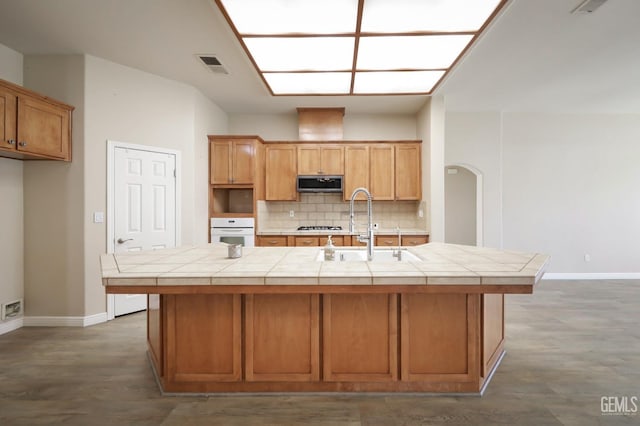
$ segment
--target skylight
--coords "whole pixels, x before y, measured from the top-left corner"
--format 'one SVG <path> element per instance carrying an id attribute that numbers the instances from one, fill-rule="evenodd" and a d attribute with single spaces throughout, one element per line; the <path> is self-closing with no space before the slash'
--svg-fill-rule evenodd
<path id="1" fill-rule="evenodd" d="M 216 0 L 262 78 L 273 95 L 315 95 L 430 94 L 491 19 L 508 0 Z"/>

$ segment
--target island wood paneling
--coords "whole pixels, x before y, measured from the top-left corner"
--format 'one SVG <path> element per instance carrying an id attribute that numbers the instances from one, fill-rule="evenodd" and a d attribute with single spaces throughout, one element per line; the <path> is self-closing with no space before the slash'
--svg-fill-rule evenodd
<path id="1" fill-rule="evenodd" d="M 484 294 L 482 297 L 482 319 L 483 349 L 482 376 L 486 377 L 489 373 L 501 355 L 503 347 L 504 335 L 504 295 L 500 294 Z"/>
<path id="2" fill-rule="evenodd" d="M 323 296 L 323 380 L 328 381 L 352 381 L 359 382 L 392 381 L 397 380 L 398 323 L 396 294 L 328 294 Z"/>
<path id="3" fill-rule="evenodd" d="M 163 357 L 164 345 L 163 327 L 161 303 L 161 295 L 153 294 L 149 294 L 147 302 L 147 338 L 149 351 L 156 369 L 158 376 L 162 377 L 164 374 Z"/>
<path id="4" fill-rule="evenodd" d="M 245 373 L 247 381 L 319 381 L 319 366 L 319 295 L 299 294 L 277 295 L 250 295 L 245 296 Z"/>
<path id="5" fill-rule="evenodd" d="M 477 380 L 479 365 L 477 345 L 479 344 L 479 297 L 475 295 L 453 294 L 403 294 L 401 298 L 401 371 L 401 378 L 406 381 L 441 382 L 470 381 Z"/>
<path id="6" fill-rule="evenodd" d="M 190 294 L 178 295 L 166 296 L 167 320 L 167 380 L 177 382 L 215 381 L 220 382 L 241 380 L 241 295 L 215 294 L 200 295 Z"/>

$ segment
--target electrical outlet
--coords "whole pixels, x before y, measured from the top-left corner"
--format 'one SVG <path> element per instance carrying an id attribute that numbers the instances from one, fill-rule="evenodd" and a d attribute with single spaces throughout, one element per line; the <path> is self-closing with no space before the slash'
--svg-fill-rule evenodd
<path id="1" fill-rule="evenodd" d="M 94 224 L 95 223 L 103 223 L 104 221 L 104 212 L 94 212 L 93 217 Z"/>
<path id="2" fill-rule="evenodd" d="M 373 225 L 373 229 L 376 230 L 380 229 L 379 228 L 379 224 L 378 223 L 374 223 Z"/>
<path id="3" fill-rule="evenodd" d="M 294 210 L 290 210 L 289 213 L 289 217 L 292 218 L 295 216 Z"/>
<path id="4" fill-rule="evenodd" d="M 589 262 L 591 261 L 591 257 L 590 254 L 584 254 L 584 260 L 585 262 Z"/>
<path id="5" fill-rule="evenodd" d="M 424 216 L 424 211 L 421 209 L 419 209 L 418 216 L 421 218 L 425 217 Z"/>

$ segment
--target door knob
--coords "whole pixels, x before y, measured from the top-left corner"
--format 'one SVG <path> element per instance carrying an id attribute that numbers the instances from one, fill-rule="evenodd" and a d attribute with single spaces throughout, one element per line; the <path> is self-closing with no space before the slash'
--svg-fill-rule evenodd
<path id="1" fill-rule="evenodd" d="M 134 239 L 132 238 L 126 239 L 118 238 L 117 242 L 118 244 L 122 244 L 128 241 L 130 241 Z"/>

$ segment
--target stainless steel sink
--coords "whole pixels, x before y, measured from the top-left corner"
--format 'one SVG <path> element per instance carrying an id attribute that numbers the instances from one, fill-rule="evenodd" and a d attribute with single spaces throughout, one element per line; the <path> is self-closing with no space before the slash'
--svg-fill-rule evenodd
<path id="1" fill-rule="evenodd" d="M 421 261 L 421 259 L 407 250 L 405 249 L 400 249 L 400 260 L 397 256 L 398 249 L 374 249 L 372 262 L 392 262 Z M 347 248 L 343 249 L 335 249 L 335 259 L 332 261 L 339 262 L 367 261 L 367 249 L 352 249 Z M 324 249 L 320 249 L 315 261 L 325 261 L 324 256 Z"/>

